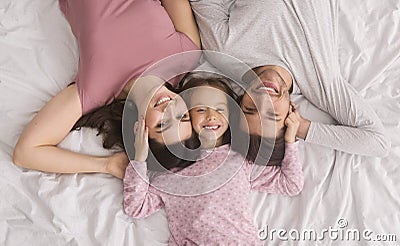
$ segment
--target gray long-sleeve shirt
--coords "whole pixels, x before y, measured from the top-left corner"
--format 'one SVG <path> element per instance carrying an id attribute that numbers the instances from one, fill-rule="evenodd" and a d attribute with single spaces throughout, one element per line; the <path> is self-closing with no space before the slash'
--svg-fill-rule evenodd
<path id="1" fill-rule="evenodd" d="M 233 56 L 241 60 L 253 68 L 265 65 L 278 65 L 283 67 L 292 74 L 294 82 L 294 91 L 299 91 L 315 106 L 331 115 L 340 125 L 335 125 L 312 122 L 305 141 L 322 145 L 346 152 L 356 154 L 372 156 L 385 156 L 390 148 L 390 142 L 385 135 L 383 125 L 374 111 L 349 83 L 344 80 L 340 73 L 337 40 L 337 25 L 338 4 L 336 0 L 325 1 L 313 0 L 306 1 L 286 0 L 192 0 L 191 4 L 199 27 L 204 49 L 219 51 Z M 212 57 L 209 61 L 218 68 L 230 66 Z"/>

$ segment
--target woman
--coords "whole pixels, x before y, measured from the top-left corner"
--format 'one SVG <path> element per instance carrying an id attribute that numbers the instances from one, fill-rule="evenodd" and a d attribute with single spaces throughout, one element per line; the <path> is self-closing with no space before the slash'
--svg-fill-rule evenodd
<path id="1" fill-rule="evenodd" d="M 250 133 L 264 137 L 260 130 L 260 117 L 252 117 L 259 113 L 272 111 L 263 107 L 265 100 L 272 101 L 274 110 L 269 116 L 271 121 L 275 121 L 277 126 L 275 137 L 279 137 L 284 129 L 283 119 L 288 115 L 290 104 L 290 98 L 281 94 L 303 94 L 309 101 L 320 109 L 329 113 L 340 125 L 331 125 L 314 122 L 301 118 L 297 136 L 308 142 L 322 145 L 353 154 L 373 156 L 386 156 L 390 148 L 390 142 L 385 135 L 383 125 L 374 111 L 341 76 L 339 69 L 337 40 L 337 13 L 338 5 L 336 0 L 331 0 L 327 2 L 309 1 L 298 3 L 294 1 L 262 0 L 258 1 L 234 0 L 192 0 L 191 3 L 201 35 L 203 48 L 222 52 L 234 56 L 248 64 L 257 76 L 244 75 L 243 79 L 248 82 L 259 83 L 254 80 L 258 77 L 266 89 L 263 96 L 258 96 L 253 105 L 248 104 L 250 95 L 258 91 L 251 91 L 243 96 L 242 107 L 249 125 Z M 209 61 L 222 70 L 231 65 L 222 63 L 217 59 L 209 56 Z"/>
<path id="2" fill-rule="evenodd" d="M 146 123 L 150 129 L 156 131 L 167 104 L 173 101 L 177 109 L 173 111 L 178 114 L 186 111 L 183 101 L 176 97 L 175 93 L 166 88 L 162 79 L 152 76 L 148 76 L 137 79 L 144 70 L 159 60 L 170 55 L 185 51 L 199 49 L 200 43 L 196 25 L 188 2 L 180 0 L 162 0 L 161 2 L 152 0 L 76 1 L 60 0 L 60 6 L 71 26 L 73 32 L 77 39 L 80 53 L 79 69 L 75 82 L 63 90 L 45 105 L 23 131 L 14 150 L 13 159 L 15 164 L 22 167 L 48 172 L 65 173 L 89 173 L 96 172 L 109 173 L 122 179 L 128 160 L 125 153 L 121 152 L 108 157 L 97 157 L 84 155 L 61 149 L 56 146 L 69 132 L 80 117 L 105 104 L 110 104 L 114 98 L 125 98 L 131 87 L 135 85 L 133 99 L 140 115 L 146 115 Z M 187 115 L 179 118 L 180 123 L 174 115 L 171 120 L 174 124 L 179 125 L 179 130 L 186 137 L 191 135 L 191 126 Z M 148 100 L 142 96 L 155 95 Z M 177 86 L 172 80 L 171 85 Z M 172 138 L 171 142 L 177 141 Z"/>

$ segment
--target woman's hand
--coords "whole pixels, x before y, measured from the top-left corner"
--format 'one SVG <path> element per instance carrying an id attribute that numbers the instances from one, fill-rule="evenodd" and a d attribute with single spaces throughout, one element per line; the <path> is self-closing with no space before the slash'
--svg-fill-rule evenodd
<path id="1" fill-rule="evenodd" d="M 105 169 L 105 173 L 108 173 L 120 179 L 124 178 L 126 168 L 129 163 L 129 161 L 128 157 L 125 152 L 119 152 L 114 154 L 107 158 Z"/>
<path id="2" fill-rule="evenodd" d="M 290 106 L 289 110 L 289 114 L 286 118 L 285 120 L 286 130 L 284 138 L 285 138 L 285 142 L 291 143 L 295 142 L 297 133 L 299 128 L 300 124 L 301 117 L 297 110 L 297 109 L 293 103 L 291 103 Z"/>
<path id="3" fill-rule="evenodd" d="M 134 146 L 135 150 L 135 161 L 142 162 L 146 161 L 146 160 L 148 156 L 148 148 L 149 150 L 148 141 L 148 127 L 145 126 L 145 122 L 144 117 L 141 117 L 135 124 L 134 128 L 135 140 Z"/>

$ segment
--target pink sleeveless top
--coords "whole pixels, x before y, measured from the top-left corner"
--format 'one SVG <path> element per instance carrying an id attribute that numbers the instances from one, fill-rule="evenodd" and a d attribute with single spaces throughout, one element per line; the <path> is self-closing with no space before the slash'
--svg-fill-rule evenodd
<path id="1" fill-rule="evenodd" d="M 151 65 L 168 56 L 181 52 L 199 49 L 187 35 L 176 31 L 171 20 L 159 0 L 59 0 L 60 6 L 71 26 L 72 31 L 77 39 L 80 55 L 78 71 L 75 81 L 77 85 L 83 114 L 112 102 L 121 92 L 129 80 L 139 76 Z"/>

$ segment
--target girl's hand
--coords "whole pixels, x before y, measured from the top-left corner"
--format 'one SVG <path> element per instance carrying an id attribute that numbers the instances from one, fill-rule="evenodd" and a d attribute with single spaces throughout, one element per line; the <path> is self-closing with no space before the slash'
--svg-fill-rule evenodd
<path id="1" fill-rule="evenodd" d="M 142 162 L 146 161 L 148 154 L 149 147 L 148 144 L 148 129 L 145 125 L 145 121 L 143 116 L 135 124 L 134 128 L 135 140 L 134 146 L 135 150 L 135 161 Z"/>
<path id="2" fill-rule="evenodd" d="M 285 138 L 285 142 L 291 143 L 295 142 L 297 133 L 299 128 L 300 124 L 301 117 L 297 110 L 297 109 L 293 103 L 291 103 L 290 106 L 289 110 L 289 114 L 286 118 L 285 120 L 286 130 L 284 138 Z"/>
<path id="3" fill-rule="evenodd" d="M 291 102 L 291 106 L 293 107 L 293 111 L 297 116 L 300 122 L 300 125 L 297 131 L 297 132 L 296 136 L 304 140 L 305 140 L 306 137 L 311 123 L 309 120 L 302 117 L 299 112 L 296 105 L 295 104 Z"/>
<path id="4" fill-rule="evenodd" d="M 126 168 L 129 163 L 129 161 L 128 157 L 125 152 L 119 152 L 114 154 L 107 158 L 105 169 L 105 173 L 108 173 L 120 179 L 124 178 Z"/>

